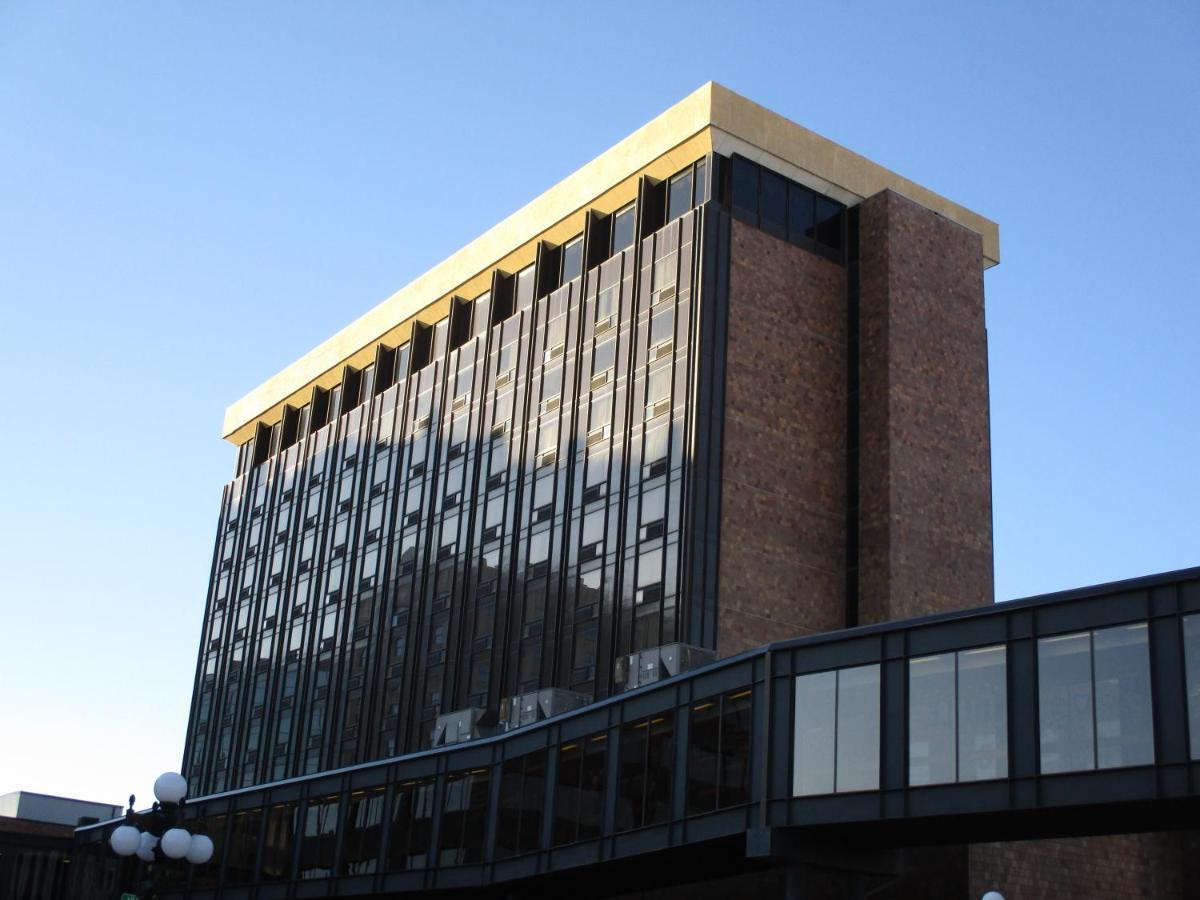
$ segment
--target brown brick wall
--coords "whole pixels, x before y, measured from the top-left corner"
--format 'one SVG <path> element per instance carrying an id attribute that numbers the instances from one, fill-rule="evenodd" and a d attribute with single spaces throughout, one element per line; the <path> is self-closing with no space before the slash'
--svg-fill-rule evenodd
<path id="1" fill-rule="evenodd" d="M 724 656 L 786 637 L 835 629 L 844 626 L 846 354 L 846 272 L 841 266 L 734 220 L 731 241 L 717 637 L 717 651 Z"/>
<path id="2" fill-rule="evenodd" d="M 981 238 L 976 234 L 888 190 L 860 205 L 860 622 L 865 624 L 987 604 L 993 600 L 989 409 Z"/>
<path id="3" fill-rule="evenodd" d="M 971 897 L 978 898 L 987 890 L 999 890 L 1007 900 L 1073 900 L 1128 900 L 1135 897 L 1162 900 L 1197 896 L 1196 866 L 1200 853 L 1200 841 L 1194 833 L 1154 833 L 1082 838 L 1037 840 L 974 845 L 969 849 Z"/>

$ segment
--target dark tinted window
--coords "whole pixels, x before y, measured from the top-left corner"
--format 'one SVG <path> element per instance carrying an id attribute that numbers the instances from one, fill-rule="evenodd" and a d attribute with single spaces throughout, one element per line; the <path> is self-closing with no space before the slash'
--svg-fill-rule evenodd
<path id="1" fill-rule="evenodd" d="M 488 798 L 489 768 L 481 768 L 451 774 L 447 776 L 441 828 L 439 863 L 445 865 L 476 863 L 482 861 Z"/>
<path id="2" fill-rule="evenodd" d="M 1200 760 L 1200 615 L 1193 615 L 1183 618 L 1186 684 L 1191 755 L 1192 760 Z"/>
<path id="3" fill-rule="evenodd" d="M 1043 638 L 1038 641 L 1039 720 L 1042 773 L 1052 773 L 1150 764 L 1154 763 L 1152 700 L 1150 683 L 1147 624 L 1142 623 Z"/>
<path id="4" fill-rule="evenodd" d="M 327 878 L 333 874 L 333 858 L 336 838 L 339 798 L 335 795 L 309 802 L 304 819 L 304 830 L 301 839 L 299 866 L 300 879 Z"/>
<path id="5" fill-rule="evenodd" d="M 583 242 L 581 236 L 564 245 L 562 253 L 562 275 L 561 282 L 565 284 L 582 274 L 583 252 Z"/>
<path id="6" fill-rule="evenodd" d="M 706 160 L 702 159 L 695 164 L 695 175 L 694 194 L 693 205 L 698 206 L 707 200 L 706 190 L 707 186 Z"/>
<path id="7" fill-rule="evenodd" d="M 268 812 L 260 868 L 260 876 L 263 881 L 274 881 L 285 880 L 290 877 L 291 859 L 294 844 L 295 822 L 297 810 L 295 803 L 273 805 Z"/>
<path id="8" fill-rule="evenodd" d="M 505 761 L 501 773 L 500 804 L 496 840 L 496 857 L 502 858 L 539 849 L 545 785 L 545 772 L 546 752 L 544 750 Z"/>
<path id="9" fill-rule="evenodd" d="M 670 813 L 670 796 L 673 767 L 673 713 L 668 711 L 649 719 L 627 725 L 621 730 L 620 767 L 616 824 L 618 830 L 627 830 L 668 821 Z"/>
<path id="10" fill-rule="evenodd" d="M 234 814 L 230 835 L 225 874 L 225 884 L 238 884 L 250 882 L 253 878 L 262 812 L 259 808 Z"/>
<path id="11" fill-rule="evenodd" d="M 615 254 L 631 246 L 634 240 L 635 218 L 635 206 L 631 204 L 614 213 L 612 223 L 612 240 L 611 253 Z"/>
<path id="12" fill-rule="evenodd" d="M 598 837 L 600 833 L 605 783 L 607 735 L 597 734 L 561 745 L 559 749 L 558 775 L 554 798 L 554 820 L 553 841 L 555 846 Z"/>
<path id="13" fill-rule="evenodd" d="M 388 868 L 393 871 L 424 868 L 429 864 L 435 785 L 433 778 L 402 783 L 396 788 L 392 809 L 392 817 L 388 856 Z"/>
<path id="14" fill-rule="evenodd" d="M 515 313 L 531 307 L 534 299 L 535 285 L 534 279 L 535 267 L 531 264 L 516 275 L 515 296 Z"/>
<path id="15" fill-rule="evenodd" d="M 752 717 L 752 691 L 748 689 L 725 696 L 722 700 L 721 737 L 718 804 L 719 808 L 748 802 L 751 749 Z"/>
<path id="16" fill-rule="evenodd" d="M 789 237 L 793 240 L 807 237 L 811 238 L 813 234 L 815 194 L 798 184 L 791 183 L 789 187 L 788 205 L 789 227 Z"/>
<path id="17" fill-rule="evenodd" d="M 762 173 L 761 192 L 761 225 L 764 230 L 780 236 L 787 236 L 787 205 L 788 195 L 787 184 L 783 178 L 765 169 Z"/>
<path id="18" fill-rule="evenodd" d="M 340 868 L 340 873 L 344 875 L 368 874 L 377 871 L 381 846 L 382 829 L 385 789 L 380 788 L 352 793 L 348 803 Z"/>
<path id="19" fill-rule="evenodd" d="M 204 821 L 203 827 L 197 828 L 189 824 L 188 829 L 194 833 L 205 834 L 214 842 L 214 855 L 208 864 L 195 867 L 192 888 L 209 888 L 216 887 L 220 861 L 224 843 L 226 816 L 222 815 L 208 816 Z"/>
<path id="20" fill-rule="evenodd" d="M 836 250 L 840 250 L 842 245 L 842 218 L 843 206 L 825 197 L 818 196 L 816 210 L 816 241 Z"/>
<path id="21" fill-rule="evenodd" d="M 692 175 L 690 170 L 672 178 L 669 184 L 667 221 L 671 221 L 687 212 L 692 206 Z"/>
<path id="22" fill-rule="evenodd" d="M 758 209 L 758 190 L 759 168 L 753 163 L 735 156 L 732 161 L 732 204 L 734 208 L 756 216 Z"/>

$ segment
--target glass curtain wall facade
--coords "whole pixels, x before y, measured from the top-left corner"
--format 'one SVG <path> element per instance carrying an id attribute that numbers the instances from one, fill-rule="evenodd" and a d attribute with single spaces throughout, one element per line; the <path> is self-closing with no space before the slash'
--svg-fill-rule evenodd
<path id="1" fill-rule="evenodd" d="M 239 450 L 237 474 L 224 491 L 185 762 L 193 796 L 403 753 L 427 745 L 437 714 L 470 706 L 492 706 L 518 692 L 555 685 L 599 697 L 609 694 L 616 656 L 685 637 L 688 616 L 680 590 L 689 466 L 685 449 L 694 420 L 701 205 L 710 193 L 709 161 L 703 158 L 666 182 L 643 184 L 640 203 L 589 220 L 587 233 L 558 247 L 541 243 L 536 264 L 512 275 L 496 271 L 491 290 L 472 300 L 455 298 L 446 319 L 414 326 L 409 343 L 378 347 L 375 364 L 345 371 L 342 382 L 265 428 Z"/>

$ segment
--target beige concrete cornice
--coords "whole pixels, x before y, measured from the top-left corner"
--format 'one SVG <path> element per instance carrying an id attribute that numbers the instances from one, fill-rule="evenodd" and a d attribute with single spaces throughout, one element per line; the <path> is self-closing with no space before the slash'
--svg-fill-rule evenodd
<path id="1" fill-rule="evenodd" d="M 313 386 L 329 387 L 338 382 L 345 364 L 361 366 L 373 361 L 377 343 L 398 344 L 405 340 L 414 317 L 432 321 L 446 314 L 451 296 L 475 297 L 488 288 L 493 268 L 513 272 L 532 262 L 539 239 L 558 243 L 582 231 L 584 214 L 591 207 L 607 214 L 635 198 L 638 176 L 667 177 L 708 152 L 740 153 L 850 205 L 889 188 L 981 234 L 986 266 L 999 262 L 998 225 L 715 83 L 709 82 L 339 331 L 229 407 L 224 415 L 223 437 L 240 444 L 252 436 L 256 422 L 277 422 L 286 406 L 307 403 Z"/>

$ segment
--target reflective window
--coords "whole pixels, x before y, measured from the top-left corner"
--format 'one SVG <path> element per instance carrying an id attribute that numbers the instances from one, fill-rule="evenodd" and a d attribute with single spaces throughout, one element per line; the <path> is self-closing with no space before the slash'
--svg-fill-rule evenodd
<path id="1" fill-rule="evenodd" d="M 534 275 L 535 271 L 535 266 L 531 264 L 517 273 L 515 289 L 515 311 L 521 311 L 530 308 L 533 304 L 535 289 Z"/>
<path id="2" fill-rule="evenodd" d="M 1095 768 L 1095 752 L 1091 668 L 1090 632 L 1043 639 L 1038 642 L 1041 769 L 1045 773 Z"/>
<path id="3" fill-rule="evenodd" d="M 496 840 L 496 857 L 501 858 L 538 850 L 540 846 L 540 834 L 545 788 L 546 750 L 540 751 L 504 761 L 501 770 L 500 801 Z"/>
<path id="4" fill-rule="evenodd" d="M 673 740 L 673 713 L 668 711 L 654 717 L 624 726 L 621 732 L 620 758 L 616 825 L 618 832 L 668 821 L 670 808 L 671 779 L 674 767 Z"/>
<path id="5" fill-rule="evenodd" d="M 752 712 L 752 690 L 746 689 L 730 694 L 706 699 L 692 705 L 688 749 L 688 782 L 687 808 L 689 814 L 702 813 L 747 802 L 749 798 L 749 783 Z"/>
<path id="6" fill-rule="evenodd" d="M 599 837 L 601 831 L 606 765 L 607 734 L 596 734 L 563 744 L 559 749 L 558 773 L 554 801 L 554 826 L 553 841 L 556 846 Z"/>
<path id="7" fill-rule="evenodd" d="M 294 844 L 297 810 L 297 804 L 293 803 L 273 805 L 268 811 L 260 865 L 260 876 L 262 881 L 277 881 L 286 880 L 290 877 L 291 861 Z"/>
<path id="8" fill-rule="evenodd" d="M 1154 762 L 1153 730 L 1148 638 L 1148 627 L 1145 623 L 1093 631 L 1093 655 L 1096 715 L 1097 768 L 1105 768 L 1149 764 Z"/>
<path id="9" fill-rule="evenodd" d="M 811 237 L 815 213 L 814 207 L 815 201 L 815 194 L 799 184 L 791 183 L 788 188 L 788 204 L 789 238 L 793 240 L 805 237 Z"/>
<path id="10" fill-rule="evenodd" d="M 486 333 L 490 325 L 491 305 L 491 294 L 489 290 L 474 300 L 472 314 L 472 336 L 478 336 Z"/>
<path id="11" fill-rule="evenodd" d="M 669 425 L 663 424 L 656 427 L 648 428 L 645 434 L 645 442 L 643 462 L 648 464 L 664 458 L 668 453 Z"/>
<path id="12" fill-rule="evenodd" d="M 1007 776 L 1006 650 L 1003 645 L 911 659 L 909 665 L 909 784 L 918 785 L 999 778 Z"/>
<path id="13" fill-rule="evenodd" d="M 664 365 L 649 373 L 647 377 L 647 391 L 646 402 L 647 406 L 651 406 L 661 400 L 668 399 L 671 391 L 671 380 L 673 372 L 672 367 Z"/>
<path id="14" fill-rule="evenodd" d="M 618 311 L 619 301 L 619 285 L 613 285 L 600 291 L 597 297 L 595 322 L 606 322 Z"/>
<path id="15" fill-rule="evenodd" d="M 1192 759 L 1200 760 L 1200 615 L 1193 615 L 1182 618 L 1183 626 L 1185 657 L 1186 686 L 1191 754 Z"/>
<path id="16" fill-rule="evenodd" d="M 1145 623 L 1039 639 L 1038 646 L 1039 716 L 1041 770 L 1044 774 L 1153 763 L 1154 758 L 1147 629 Z"/>
<path id="17" fill-rule="evenodd" d="M 762 228 L 770 232 L 786 235 L 788 223 L 787 216 L 788 187 L 786 182 L 781 176 L 764 169 L 761 174 L 761 206 L 760 211 Z"/>
<path id="18" fill-rule="evenodd" d="M 392 806 L 392 817 L 388 853 L 388 869 L 394 871 L 423 868 L 429 865 L 429 855 L 431 848 L 431 833 L 434 808 L 435 782 L 431 778 L 401 783 L 396 789 Z"/>
<path id="19" fill-rule="evenodd" d="M 589 297 L 563 290 L 538 304 L 533 266 L 501 280 L 502 292 L 454 304 L 453 332 L 444 320 L 422 324 L 411 343 L 375 349 L 378 361 L 315 393 L 306 434 L 289 411 L 283 459 L 271 459 L 227 485 L 203 659 L 211 663 L 194 705 L 195 727 L 186 754 L 195 795 L 415 750 L 429 735 L 435 706 L 462 708 L 523 687 L 543 687 L 552 676 L 581 691 L 605 691 L 604 649 L 612 638 L 628 649 L 677 639 L 685 617 L 676 615 L 679 526 L 683 493 L 661 489 L 668 477 L 670 409 L 682 407 L 690 373 L 662 369 L 673 336 L 687 336 L 694 310 L 671 289 L 695 270 L 697 245 L 677 222 L 649 239 L 646 264 L 638 274 L 614 259 Z M 408 809 L 414 844 L 387 850 L 403 866 L 427 864 L 419 810 Z M 362 841 L 372 843 L 378 814 L 344 796 L 337 813 L 348 834 L 362 813 Z M 631 203 L 613 213 L 608 237 L 616 246 L 637 244 L 636 210 Z M 695 164 L 674 181 L 677 213 L 706 196 Z M 289 873 L 310 824 L 303 800 L 295 809 Z M 364 871 L 377 863 L 366 846 L 360 857 L 337 856 L 338 870 Z M 631 532 L 626 550 L 645 564 L 628 569 L 609 527 Z M 626 571 L 640 603 L 625 616 L 618 571 Z M 632 297 L 660 291 L 654 313 L 636 318 Z M 580 245 L 564 241 L 558 263 L 573 275 Z M 278 864 L 254 858 L 251 879 L 277 877 Z M 646 390 L 662 415 L 645 421 Z M 468 619 L 451 631 L 453 609 L 467 610 Z M 663 216 L 672 184 L 658 186 Z M 644 361 L 649 340 L 659 347 L 654 364 Z M 271 810 L 261 811 L 258 854 Z M 286 822 L 271 823 L 271 848 Z M 252 438 L 241 457 L 258 455 Z M 264 449 L 271 441 L 269 427 L 260 430 Z M 676 446 L 677 469 L 688 463 Z"/>
<path id="20" fill-rule="evenodd" d="M 583 242 L 582 237 L 578 237 L 562 246 L 562 260 L 561 283 L 565 284 L 582 274 L 583 256 Z"/>
<path id="21" fill-rule="evenodd" d="M 616 348 L 616 339 L 610 339 L 595 346 L 593 360 L 593 375 L 597 375 L 612 368 L 615 364 Z"/>
<path id="22" fill-rule="evenodd" d="M 634 204 L 630 204 L 613 213 L 612 224 L 612 233 L 611 254 L 613 255 L 633 245 L 636 216 Z"/>
<path id="23" fill-rule="evenodd" d="M 339 874 L 346 875 L 357 875 L 374 873 L 378 870 L 385 798 L 385 788 L 351 792 L 348 803 Z"/>
<path id="24" fill-rule="evenodd" d="M 197 829 L 189 825 L 189 830 L 195 833 L 207 835 L 214 844 L 214 852 L 209 864 L 196 866 L 193 875 L 192 887 L 196 889 L 207 888 L 216 888 L 218 879 L 220 862 L 224 843 L 226 815 L 222 814 L 208 817 L 202 820 L 204 824 Z"/>
<path id="25" fill-rule="evenodd" d="M 472 769 L 447 775 L 441 829 L 439 863 L 444 866 L 482 862 L 488 798 L 489 768 Z"/>
<path id="26" fill-rule="evenodd" d="M 674 309 L 669 307 L 659 311 L 652 317 L 649 343 L 651 347 L 655 347 L 673 338 L 674 330 Z"/>
<path id="27" fill-rule="evenodd" d="M 836 250 L 841 248 L 842 240 L 843 207 L 838 203 L 825 197 L 818 195 L 816 199 L 816 213 L 815 238 L 818 242 Z"/>
<path id="28" fill-rule="evenodd" d="M 261 808 L 234 813 L 230 832 L 225 871 L 225 884 L 249 883 L 254 875 L 262 813 Z"/>
<path id="29" fill-rule="evenodd" d="M 879 789 L 880 695 L 880 669 L 878 663 L 864 666 L 798 676 L 796 680 L 793 776 L 793 792 L 797 796 Z"/>
<path id="30" fill-rule="evenodd" d="M 693 199 L 692 184 L 692 174 L 690 169 L 670 180 L 668 190 L 668 200 L 667 221 L 669 222 L 682 215 L 691 208 Z"/>
<path id="31" fill-rule="evenodd" d="M 732 160 L 732 204 L 734 208 L 757 216 L 758 209 L 758 195 L 759 167 L 750 161 L 735 156 Z"/>
<path id="32" fill-rule="evenodd" d="M 304 828 L 300 844 L 299 879 L 327 878 L 333 874 L 333 859 L 335 847 L 339 800 L 338 796 L 333 795 L 323 798 L 309 801 L 304 818 Z"/>

